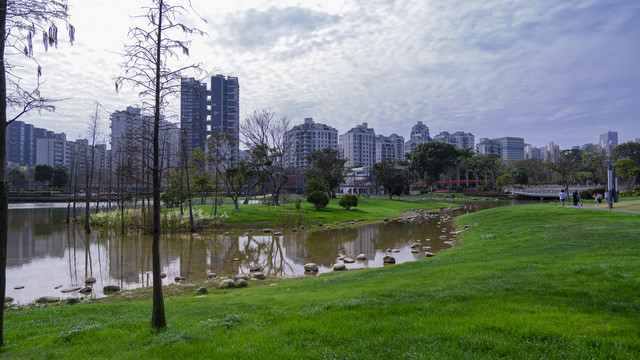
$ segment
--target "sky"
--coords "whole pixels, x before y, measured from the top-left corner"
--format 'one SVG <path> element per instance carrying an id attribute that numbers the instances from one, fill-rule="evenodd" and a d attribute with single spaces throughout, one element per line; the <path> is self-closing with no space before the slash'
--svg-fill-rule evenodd
<path id="1" fill-rule="evenodd" d="M 476 139 L 508 136 L 523 137 L 526 143 L 541 147 L 552 141 L 562 148 L 598 142 L 598 134 L 617 130 L 620 143 L 640 137 L 640 0 L 482 0 L 445 0 L 289 1 L 243 0 L 229 1 L 191 0 L 196 13 L 184 16 L 183 21 L 206 32 L 205 36 L 192 38 L 189 57 L 182 56 L 177 64 L 199 63 L 208 72 L 239 77 L 241 121 L 254 110 L 270 108 L 279 116 L 290 116 L 295 126 L 308 117 L 336 128 L 341 134 L 365 121 L 378 134 L 388 135 L 396 133 L 408 139 L 411 128 L 418 120 L 428 125 L 432 137 L 442 131 L 470 131 Z M 104 109 L 100 114 L 105 140 L 109 133 L 109 113 L 142 103 L 134 90 L 115 91 L 114 80 L 121 72 L 123 44 L 128 43 L 127 33 L 149 1 L 115 0 L 70 0 L 70 21 L 76 28 L 76 42 L 70 46 L 62 24 L 59 46 L 45 53 L 42 44 L 34 44 L 36 58 L 43 68 L 41 94 L 46 97 L 61 99 L 55 112 L 30 113 L 19 120 L 65 134 L 69 140 L 86 137 L 88 124 L 98 101 Z M 7 60 L 20 66 L 24 86 L 35 79 L 35 67 L 21 55 L 10 55 Z M 178 123 L 179 98 L 174 98 L 167 112 L 170 120 Z"/>

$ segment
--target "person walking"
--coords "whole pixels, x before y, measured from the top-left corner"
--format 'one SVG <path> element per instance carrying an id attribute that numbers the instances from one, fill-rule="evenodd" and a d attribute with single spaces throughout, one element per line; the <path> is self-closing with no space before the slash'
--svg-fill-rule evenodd
<path id="1" fill-rule="evenodd" d="M 577 190 L 573 190 L 575 191 L 572 193 L 573 202 L 574 206 L 578 206 L 579 198 L 579 196 Z"/>
<path id="2" fill-rule="evenodd" d="M 559 194 L 559 198 L 561 202 L 563 208 L 565 205 L 565 201 L 567 200 L 568 196 L 564 189 L 563 188 Z"/>

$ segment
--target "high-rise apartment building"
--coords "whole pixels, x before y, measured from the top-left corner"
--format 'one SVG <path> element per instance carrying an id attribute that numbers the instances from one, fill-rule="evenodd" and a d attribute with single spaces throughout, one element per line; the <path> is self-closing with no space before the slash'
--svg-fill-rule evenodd
<path id="1" fill-rule="evenodd" d="M 502 143 L 494 139 L 480 138 L 479 143 L 476 144 L 475 149 L 475 153 L 478 154 L 489 155 L 494 154 L 502 157 Z"/>
<path id="2" fill-rule="evenodd" d="M 342 149 L 343 158 L 346 159 L 345 167 L 351 168 L 358 166 L 372 166 L 376 160 L 376 138 L 374 128 L 368 128 L 368 124 L 366 122 L 353 128 L 346 133 L 339 136 L 339 145 Z"/>
<path id="3" fill-rule="evenodd" d="M 189 155 L 194 149 L 199 148 L 206 152 L 206 141 L 207 137 L 217 133 L 227 133 L 232 140 L 231 152 L 235 163 L 239 162 L 239 83 L 237 77 L 226 77 L 220 74 L 211 77 L 211 89 L 207 90 L 206 84 L 192 78 L 183 79 L 181 85 L 181 117 L 180 122 L 183 133 L 186 137 L 186 150 Z"/>
<path id="4" fill-rule="evenodd" d="M 180 126 L 183 132 L 184 140 L 184 146 L 189 154 L 196 148 L 206 150 L 206 138 L 209 133 L 208 128 L 210 101 L 206 83 L 203 83 L 193 78 L 183 78 L 181 82 L 180 115 Z"/>
<path id="5" fill-rule="evenodd" d="M 419 120 L 412 128 L 409 140 L 405 144 L 405 152 L 408 153 L 412 152 L 419 144 L 424 143 L 431 141 L 430 134 L 428 127 Z"/>
<path id="6" fill-rule="evenodd" d="M 6 140 L 7 158 L 7 162 L 9 167 L 36 165 L 36 139 L 40 137 L 52 137 L 54 133 L 45 129 L 35 127 L 31 124 L 27 124 L 21 121 L 15 121 L 7 126 L 7 136 Z"/>
<path id="7" fill-rule="evenodd" d="M 473 149 L 475 142 L 475 138 L 473 134 L 460 131 L 451 134 L 446 131 L 444 131 L 434 137 L 434 141 L 438 141 L 448 143 L 460 149 L 467 148 Z"/>
<path id="8" fill-rule="evenodd" d="M 126 110 L 116 111 L 110 115 L 111 125 L 111 149 L 113 156 L 119 157 L 121 154 L 133 160 L 136 165 L 151 161 L 152 151 L 152 142 L 154 117 L 143 114 L 140 108 L 128 106 Z M 176 124 L 166 122 L 162 116 L 160 122 L 159 145 L 160 147 L 162 167 L 174 167 L 180 165 L 180 155 L 179 130 Z"/>
<path id="9" fill-rule="evenodd" d="M 498 142 L 502 145 L 502 157 L 504 161 L 513 161 L 524 160 L 524 139 L 516 137 L 501 137 L 501 138 L 493 139 Z"/>
<path id="10" fill-rule="evenodd" d="M 285 140 L 288 144 L 287 148 L 288 152 L 285 160 L 287 167 L 293 167 L 300 172 L 308 165 L 307 160 L 307 156 L 310 152 L 327 148 L 338 150 L 338 130 L 330 126 L 314 122 L 312 118 L 305 118 L 304 123 L 295 126 L 285 134 Z"/>
<path id="11" fill-rule="evenodd" d="M 70 154 L 67 153 L 67 142 L 65 133 L 55 134 L 50 137 L 43 137 L 37 138 L 36 143 L 37 152 L 36 155 L 36 164 L 46 164 L 54 167 L 59 166 L 64 166 L 69 168 L 70 162 Z"/>
<path id="12" fill-rule="evenodd" d="M 607 156 L 611 156 L 613 148 L 615 148 L 618 144 L 618 131 L 609 131 L 606 133 L 600 134 L 599 139 L 599 145 L 605 152 Z"/>
<path id="13" fill-rule="evenodd" d="M 554 144 L 554 142 L 550 141 L 546 146 L 541 149 L 541 159 L 548 162 L 556 163 L 559 161 L 560 157 L 560 150 L 559 145 Z"/>
<path id="14" fill-rule="evenodd" d="M 384 160 L 404 160 L 405 150 L 405 146 L 404 137 L 396 134 L 389 135 L 391 136 L 377 135 L 376 137 L 376 141 L 375 145 L 376 149 L 376 162 L 381 162 Z"/>
<path id="15" fill-rule="evenodd" d="M 525 160 L 532 159 L 541 159 L 542 157 L 541 153 L 541 149 L 536 147 L 529 144 L 525 144 L 524 152 L 525 158 Z"/>

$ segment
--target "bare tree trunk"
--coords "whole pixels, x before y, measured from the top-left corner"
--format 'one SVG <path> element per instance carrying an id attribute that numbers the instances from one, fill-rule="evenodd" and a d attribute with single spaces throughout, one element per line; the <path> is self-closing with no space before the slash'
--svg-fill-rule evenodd
<path id="1" fill-rule="evenodd" d="M 100 195 L 102 183 L 102 175 L 103 171 L 102 164 L 104 162 L 100 161 L 98 173 L 98 182 L 97 191 L 96 204 L 96 208 L 95 213 L 97 214 L 99 211 Z"/>
<path id="2" fill-rule="evenodd" d="M 90 224 L 89 225 L 90 219 L 90 199 L 91 195 L 90 182 L 90 174 L 88 166 L 87 150 L 85 148 L 85 200 L 86 204 L 85 215 L 84 227 L 86 235 L 91 233 Z"/>
<path id="3" fill-rule="evenodd" d="M 191 233 L 195 232 L 194 223 L 193 213 L 192 204 L 192 196 L 190 186 L 190 177 L 189 170 L 187 167 L 186 172 L 187 188 L 187 192 L 189 208 L 190 228 Z"/>
<path id="4" fill-rule="evenodd" d="M 162 328 L 166 327 L 166 322 L 162 290 L 162 283 L 159 244 L 160 240 L 160 192 L 161 188 L 159 162 L 159 132 L 160 110 L 160 69 L 163 11 L 164 0 L 159 0 L 156 57 L 155 105 L 153 141 L 153 198 L 154 202 L 153 211 L 153 232 L 152 255 L 153 291 L 153 301 L 151 325 L 154 328 Z"/>
<path id="5" fill-rule="evenodd" d="M 4 38 L 0 45 L 0 58 L 4 61 L 0 61 L 0 159 L 0 300 L 2 300 L 0 306 L 0 346 L 4 346 L 3 339 L 3 328 L 4 300 L 6 292 L 6 275 L 7 253 L 8 227 L 8 195 L 6 166 L 7 162 L 6 153 L 6 129 L 7 125 L 6 108 L 6 79 L 4 57 L 4 51 L 5 47 Z M 4 36 L 5 32 L 7 5 L 7 0 L 0 0 L 0 27 Z"/>

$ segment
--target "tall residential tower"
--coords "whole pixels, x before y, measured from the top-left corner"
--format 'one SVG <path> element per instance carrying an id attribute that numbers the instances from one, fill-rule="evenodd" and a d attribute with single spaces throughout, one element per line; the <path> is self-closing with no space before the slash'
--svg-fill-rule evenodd
<path id="1" fill-rule="evenodd" d="M 220 74 L 211 77 L 211 89 L 207 90 L 207 84 L 192 78 L 183 79 L 181 85 L 181 117 L 180 122 L 185 140 L 185 150 L 189 155 L 196 147 L 206 151 L 206 140 L 208 136 L 219 133 L 229 134 L 233 140 L 232 149 L 232 155 L 236 164 L 239 160 L 239 83 L 237 77 L 226 77 Z"/>

